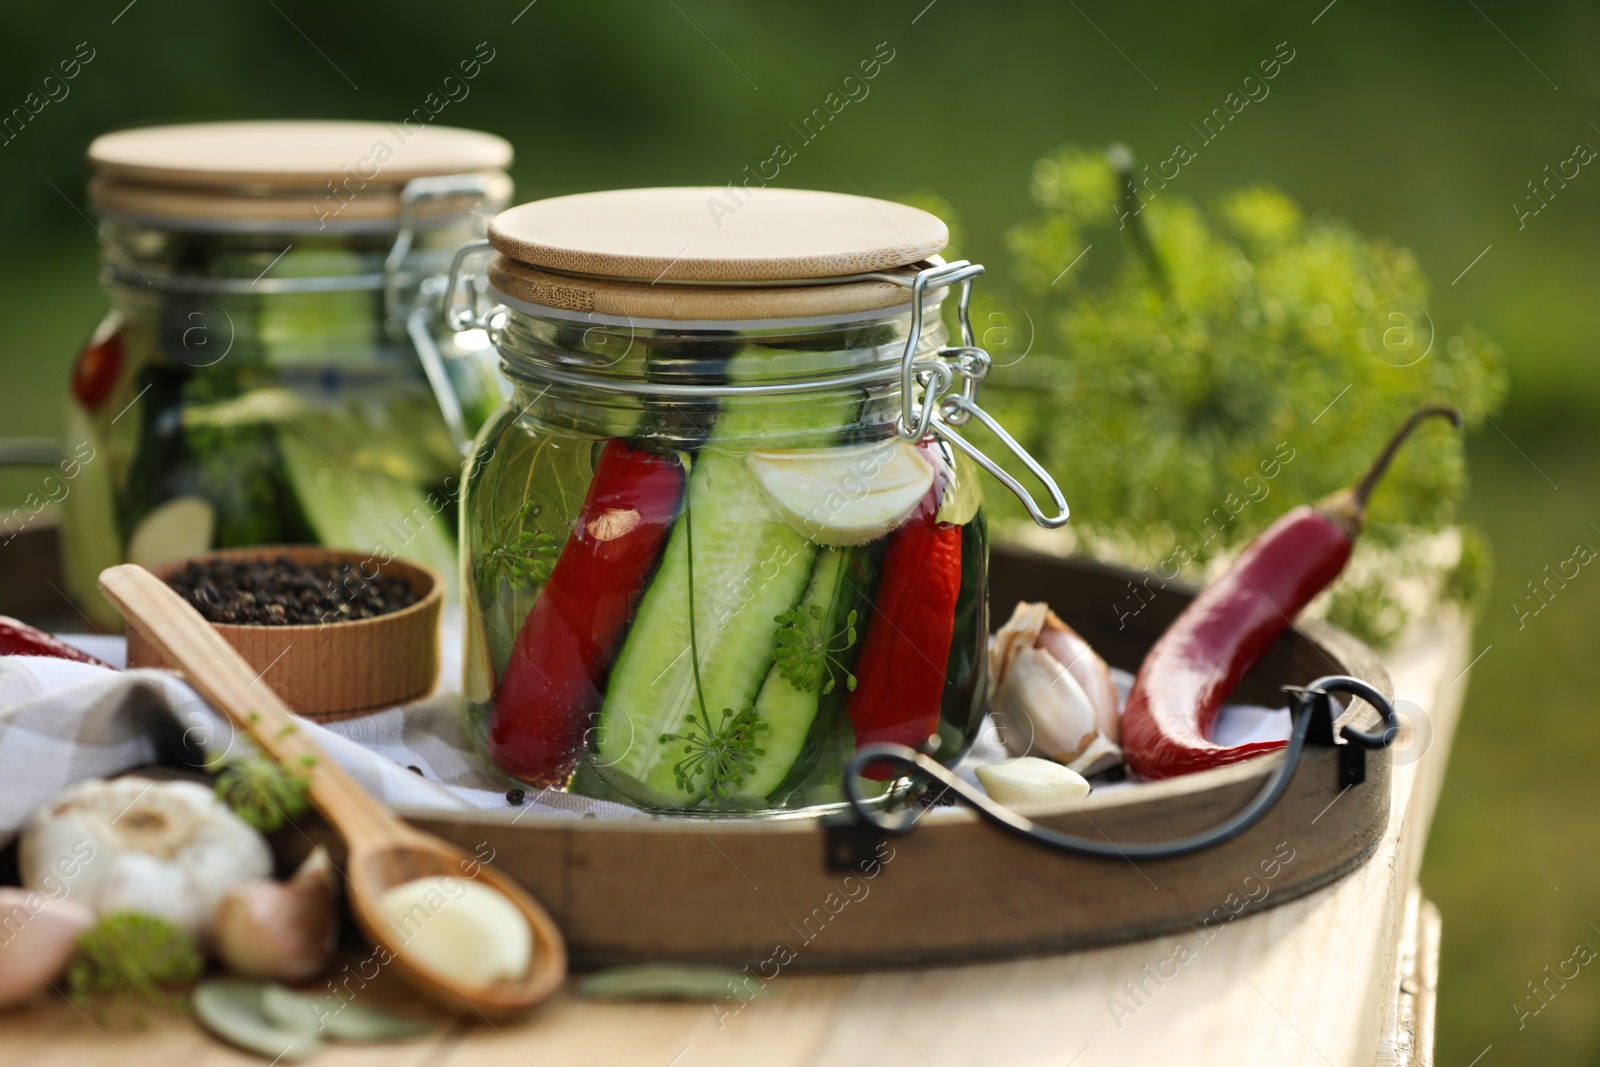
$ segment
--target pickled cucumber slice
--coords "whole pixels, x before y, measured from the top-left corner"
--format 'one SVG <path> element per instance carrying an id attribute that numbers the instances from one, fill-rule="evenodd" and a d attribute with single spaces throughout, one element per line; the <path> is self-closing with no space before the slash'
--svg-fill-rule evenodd
<path id="1" fill-rule="evenodd" d="M 135 528 L 128 542 L 127 557 L 128 562 L 151 568 L 199 554 L 211 549 L 216 523 L 216 511 L 209 501 L 199 496 L 187 495 L 168 500 L 149 511 Z"/>
<path id="2" fill-rule="evenodd" d="M 758 801 L 773 792 L 786 778 L 791 767 L 799 759 L 817 716 L 822 688 L 826 685 L 831 664 L 824 663 L 822 676 L 812 685 L 798 688 L 776 663 L 769 670 L 755 702 L 756 713 L 768 729 L 758 737 L 765 754 L 742 784 L 730 791 L 730 797 Z M 825 550 L 818 555 L 807 589 L 797 608 L 808 615 L 814 607 L 823 617 L 823 633 L 831 638 L 844 625 L 841 617 L 836 624 L 835 613 L 843 597 L 840 580 L 846 554 L 839 550 Z M 833 670 L 834 688 L 844 688 L 847 683 L 842 670 Z"/>
<path id="3" fill-rule="evenodd" d="M 448 501 L 437 500 L 417 486 L 372 469 L 360 470 L 357 484 L 340 472 L 323 450 L 296 428 L 285 428 L 278 438 L 288 479 L 319 542 L 325 546 L 382 553 L 416 561 L 437 571 L 451 587 L 456 581 L 455 547 L 451 535 L 452 509 Z"/>
<path id="4" fill-rule="evenodd" d="M 908 517 L 927 493 L 936 472 L 916 447 L 898 437 L 883 441 L 847 447 L 756 452 L 748 455 L 747 464 L 779 513 L 819 544 L 832 547 L 866 544 L 896 528 Z"/>
<path id="5" fill-rule="evenodd" d="M 656 576 L 644 597 L 611 675 L 597 724 L 594 763 L 614 785 L 652 806 L 691 807 L 706 798 L 709 780 L 703 773 L 685 786 L 677 771 L 703 746 L 714 744 L 727 710 L 733 717 L 754 704 L 772 665 L 777 635 L 775 616 L 797 605 L 809 583 L 818 549 L 774 511 L 740 458 L 706 447 L 697 462 L 688 482 L 686 516 L 676 525 Z M 792 727 L 768 721 L 754 742 L 762 780 L 780 781 L 793 760 Z M 698 649 L 699 692 L 691 659 L 689 543 L 693 539 L 694 626 Z M 710 729 L 699 722 L 702 695 Z M 810 718 L 798 732 L 803 742 Z M 754 777 L 746 774 L 745 793 Z"/>
<path id="6" fill-rule="evenodd" d="M 277 294 L 260 300 L 256 331 L 269 366 L 359 366 L 369 364 L 380 341 L 379 331 L 382 319 L 382 305 L 379 295 L 366 290 Z M 360 274 L 368 269 L 366 259 L 359 253 L 331 248 L 291 248 L 269 265 L 267 276 L 275 278 L 335 277 Z M 257 259 L 265 257 L 265 252 L 254 254 Z"/>

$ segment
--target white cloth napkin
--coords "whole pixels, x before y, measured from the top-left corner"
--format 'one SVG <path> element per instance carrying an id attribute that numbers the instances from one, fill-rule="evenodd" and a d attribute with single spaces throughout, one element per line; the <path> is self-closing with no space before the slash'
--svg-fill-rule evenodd
<path id="1" fill-rule="evenodd" d="M 153 670 L 116 671 L 54 657 L 0 656 L 0 846 L 11 839 L 33 810 L 76 781 L 117 774 L 188 748 L 212 754 L 248 751 L 248 742 L 175 675 Z M 306 732 L 370 794 L 402 810 L 516 810 L 505 797 L 512 783 L 476 758 L 463 729 L 458 693 L 444 692 L 417 703 L 327 725 L 303 721 Z M 626 806 L 556 791 L 527 789 L 524 803 L 530 815 L 637 819 L 643 814 Z M 112 664 L 122 661 L 122 639 L 68 637 L 69 641 Z"/>
<path id="2" fill-rule="evenodd" d="M 56 658 L 0 656 L 0 847 L 9 842 L 33 810 L 78 780 L 114 775 L 185 750 L 202 749 L 206 755 L 247 751 L 250 745 L 180 679 L 162 670 L 117 671 Z M 444 648 L 447 652 L 438 694 L 416 703 L 326 725 L 304 721 L 306 732 L 369 793 L 391 806 L 404 810 L 516 810 L 505 797 L 512 783 L 478 758 L 463 728 L 459 691 L 459 642 L 451 632 L 458 619 L 446 619 Z M 1286 739 L 1291 725 L 1288 710 L 1229 704 L 1220 711 L 1212 735 L 1220 745 Z M 525 789 L 526 815 L 612 819 L 651 817 L 628 806 L 557 791 Z M 975 766 L 1010 759 L 988 722 L 971 751 L 955 770 L 975 785 Z M 123 638 L 64 634 L 63 639 L 115 667 L 123 663 Z M 1133 676 L 1113 668 L 1119 697 L 1124 701 Z"/>

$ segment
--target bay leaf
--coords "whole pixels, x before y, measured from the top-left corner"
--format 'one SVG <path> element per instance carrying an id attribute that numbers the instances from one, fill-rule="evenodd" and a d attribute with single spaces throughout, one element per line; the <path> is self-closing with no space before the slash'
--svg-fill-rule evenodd
<path id="1" fill-rule="evenodd" d="M 193 991 L 192 1002 L 196 1017 L 210 1031 L 227 1042 L 278 1062 L 303 1060 L 322 1047 L 322 1041 L 299 1030 L 283 1027 L 267 1017 L 262 1011 L 262 996 L 265 986 L 263 982 L 230 978 L 216 978 L 201 982 Z"/>
<path id="2" fill-rule="evenodd" d="M 336 996 L 301 994 L 277 984 L 269 984 L 262 993 L 262 1013 L 285 1029 L 310 1034 L 332 1042 L 367 1043 L 403 1040 L 420 1037 L 432 1032 L 434 1028 L 425 1022 L 409 1019 L 354 1001 L 345 1001 Z"/>
<path id="3" fill-rule="evenodd" d="M 750 998 L 767 994 L 767 984 L 743 971 L 719 966 L 687 964 L 642 964 L 618 967 L 588 975 L 577 986 L 578 995 L 599 999 L 721 1001 Z"/>

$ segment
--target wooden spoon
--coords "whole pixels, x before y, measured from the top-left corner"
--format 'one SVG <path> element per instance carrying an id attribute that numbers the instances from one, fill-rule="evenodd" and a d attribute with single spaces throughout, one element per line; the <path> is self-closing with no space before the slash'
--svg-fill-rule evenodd
<path id="1" fill-rule="evenodd" d="M 565 941 L 548 913 L 517 884 L 452 845 L 407 825 L 357 785 L 299 726 L 297 720 L 223 637 L 170 587 L 141 566 L 126 564 L 103 570 L 98 585 L 131 627 L 136 627 L 165 658 L 183 671 L 192 687 L 249 736 L 261 750 L 283 766 L 308 775 L 310 801 L 347 844 L 346 874 L 350 904 L 363 934 L 386 955 L 409 985 L 429 1000 L 455 1013 L 479 1012 L 495 1018 L 517 1014 L 547 999 L 562 983 L 566 968 Z M 522 979 L 463 989 L 414 962 L 374 905 L 383 891 L 418 878 L 436 875 L 476 878 L 501 892 L 519 908 L 532 932 L 533 958 L 527 974 Z"/>

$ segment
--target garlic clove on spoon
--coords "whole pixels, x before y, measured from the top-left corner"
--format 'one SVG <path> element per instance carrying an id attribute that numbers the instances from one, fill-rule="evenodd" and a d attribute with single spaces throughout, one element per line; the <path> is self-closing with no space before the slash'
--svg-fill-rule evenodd
<path id="1" fill-rule="evenodd" d="M 240 974 L 293 982 L 312 978 L 326 967 L 336 939 L 335 897 L 337 885 L 333 865 L 321 848 L 315 849 L 288 881 L 281 883 L 269 880 L 255 881 L 233 889 L 218 906 L 214 920 L 217 955 L 230 969 Z"/>
<path id="2" fill-rule="evenodd" d="M 1021 602 L 996 634 L 990 647 L 991 707 L 1007 750 L 1015 756 L 1042 756 L 1065 765 L 1081 774 L 1094 774 L 1121 762 L 1117 697 L 1106 664 L 1081 637 L 1041 603 Z"/>
<path id="3" fill-rule="evenodd" d="M 429 876 L 401 883 L 380 894 L 375 909 L 390 928 L 393 941 L 421 967 L 456 986 L 482 988 L 498 981 L 519 981 L 530 969 L 534 947 L 529 923 L 511 900 L 493 888 L 457 876 Z"/>

